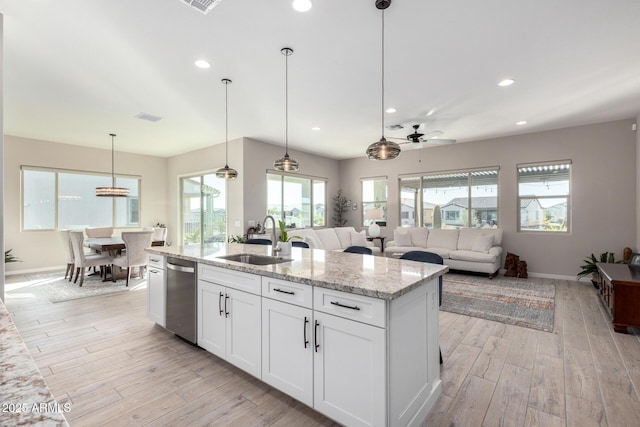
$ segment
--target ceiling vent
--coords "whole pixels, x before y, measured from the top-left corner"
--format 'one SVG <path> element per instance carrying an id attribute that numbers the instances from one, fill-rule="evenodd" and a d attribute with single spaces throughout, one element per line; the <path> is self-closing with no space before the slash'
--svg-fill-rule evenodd
<path id="1" fill-rule="evenodd" d="M 209 12 L 218 4 L 223 0 L 180 0 L 183 2 L 200 11 L 205 15 Z"/>
<path id="2" fill-rule="evenodd" d="M 140 119 L 149 121 L 153 122 L 157 122 L 163 118 L 158 116 L 157 116 L 142 112 L 138 114 L 135 117 Z"/>

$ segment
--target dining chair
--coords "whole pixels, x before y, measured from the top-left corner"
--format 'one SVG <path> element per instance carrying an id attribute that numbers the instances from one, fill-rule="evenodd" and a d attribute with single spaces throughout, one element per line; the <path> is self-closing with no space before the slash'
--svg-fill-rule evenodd
<path id="1" fill-rule="evenodd" d="M 86 236 L 89 238 L 95 238 L 112 237 L 113 233 L 113 227 L 86 227 L 85 230 Z"/>
<path id="2" fill-rule="evenodd" d="M 125 244 L 126 251 L 121 256 L 113 258 L 112 261 L 113 266 L 118 266 L 127 270 L 126 282 L 126 286 L 128 286 L 132 270 L 136 267 L 140 269 L 144 267 L 148 264 L 148 253 L 144 250 L 151 246 L 153 231 L 135 231 L 133 232 L 122 232 L 121 237 Z M 116 281 L 115 276 L 112 270 L 112 282 Z"/>
<path id="3" fill-rule="evenodd" d="M 350 246 L 343 250 L 345 251 L 342 252 L 360 254 L 372 255 L 373 253 L 371 249 L 367 247 L 361 246 Z"/>
<path id="4" fill-rule="evenodd" d="M 65 274 L 64 278 L 66 279 L 69 274 L 69 281 L 72 281 L 74 270 L 74 257 L 73 250 L 70 238 L 70 233 L 69 235 L 70 230 L 61 230 L 61 238 L 63 243 L 63 247 L 66 258 L 66 267 Z"/>
<path id="5" fill-rule="evenodd" d="M 73 252 L 74 260 L 74 264 L 76 268 L 74 283 L 76 283 L 81 271 L 82 272 L 79 287 L 82 287 L 85 274 L 85 268 L 99 266 L 102 274 L 103 272 L 106 276 L 106 266 L 112 264 L 112 259 L 110 256 L 103 254 L 85 254 L 83 245 L 84 237 L 84 233 L 81 231 L 69 231 L 70 240 Z"/>
<path id="6" fill-rule="evenodd" d="M 253 238 L 255 239 L 249 239 L 244 242 L 245 244 L 264 245 L 270 245 L 272 244 L 271 240 L 267 239 Z"/>
<path id="7" fill-rule="evenodd" d="M 157 242 L 162 242 L 162 244 L 156 243 L 156 245 L 160 246 L 164 246 L 164 242 L 166 241 L 167 232 L 168 232 L 167 228 L 158 227 L 154 227 L 156 228 L 153 228 L 152 243 Z"/>
<path id="8" fill-rule="evenodd" d="M 431 252 L 423 251 L 408 251 L 401 256 L 400 259 L 421 262 L 437 264 L 443 265 L 443 258 L 439 255 Z M 439 276 L 439 307 L 442 303 L 443 277 L 444 276 Z M 440 349 L 440 364 L 444 363 L 443 362 L 442 354 Z"/>

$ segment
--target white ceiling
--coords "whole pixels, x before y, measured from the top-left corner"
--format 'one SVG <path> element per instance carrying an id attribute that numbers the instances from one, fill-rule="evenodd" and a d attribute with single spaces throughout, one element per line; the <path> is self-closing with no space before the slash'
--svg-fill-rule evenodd
<path id="1" fill-rule="evenodd" d="M 229 77 L 229 139 L 248 137 L 284 146 L 285 132 L 285 57 L 279 52 L 283 46 L 296 51 L 289 59 L 289 147 L 340 159 L 363 156 L 367 146 L 381 138 L 381 12 L 374 7 L 374 0 L 315 0 L 313 8 L 304 14 L 292 10 L 291 0 L 224 0 L 206 16 L 176 0 L 0 0 L 0 11 L 4 16 L 4 134 L 110 149 L 109 132 L 117 133 L 116 150 L 167 157 L 225 141 L 224 86 L 219 80 Z M 385 125 L 424 123 L 426 130 L 439 129 L 445 137 L 461 142 L 633 117 L 640 113 L 640 0 L 483 0 L 395 0 L 386 12 L 385 106 L 397 108 L 396 114 L 385 114 Z M 156 124 L 133 117 L 142 112 L 164 117 Z M 192 63 L 202 57 L 213 63 L 209 70 L 197 69 Z M 517 82 L 508 88 L 498 87 L 497 82 L 509 76 Z M 411 128 L 385 132 L 386 136 L 404 137 Z M 521 120 L 529 122 L 523 127 L 514 124 Z"/>

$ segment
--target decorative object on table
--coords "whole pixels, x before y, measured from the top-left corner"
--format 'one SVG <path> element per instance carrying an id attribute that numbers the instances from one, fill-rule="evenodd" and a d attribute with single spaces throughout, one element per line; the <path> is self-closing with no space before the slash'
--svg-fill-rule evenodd
<path id="1" fill-rule="evenodd" d="M 8 263 L 17 262 L 21 262 L 22 260 L 12 254 L 11 255 L 12 249 L 11 249 L 4 251 L 4 260 L 5 264 Z"/>
<path id="2" fill-rule="evenodd" d="M 632 257 L 633 253 L 632 249 L 629 247 L 625 247 L 623 250 L 623 262 L 625 263 L 629 263 Z"/>
<path id="3" fill-rule="evenodd" d="M 555 304 L 555 286 L 547 283 L 542 283 L 535 278 L 527 280 L 517 280 L 499 277 L 491 279 L 475 276 L 448 273 L 444 275 L 443 290 L 443 298 L 441 310 L 470 316 L 549 332 L 553 332 Z"/>
<path id="4" fill-rule="evenodd" d="M 228 243 L 245 243 L 248 239 L 248 235 L 246 234 L 242 235 L 231 235 L 228 239 Z"/>
<path id="5" fill-rule="evenodd" d="M 111 162 L 112 187 L 96 187 L 96 196 L 101 197 L 129 197 L 129 189 L 121 187 L 116 187 L 116 181 L 114 171 L 114 138 L 117 136 L 111 132 L 110 134 L 112 142 L 111 157 L 112 157 Z"/>
<path id="6" fill-rule="evenodd" d="M 340 227 L 346 225 L 348 219 L 344 217 L 348 209 L 348 203 L 346 197 L 342 196 L 342 191 L 340 188 L 337 193 L 333 198 L 334 204 L 334 215 L 332 218 L 334 223 L 334 227 Z"/>
<path id="7" fill-rule="evenodd" d="M 278 246 L 281 252 L 280 252 L 282 256 L 289 255 L 291 254 L 291 246 L 292 248 L 291 240 L 295 238 L 302 239 L 298 236 L 289 236 L 285 228 L 285 224 L 280 220 L 278 221 L 280 232 Z"/>
<path id="8" fill-rule="evenodd" d="M 152 227 L 157 228 L 166 228 L 166 225 L 162 223 L 159 222 L 157 223 Z"/>
<path id="9" fill-rule="evenodd" d="M 628 265 L 631 269 L 632 268 L 640 269 L 640 254 L 638 253 L 632 253 L 632 255 L 629 260 Z"/>
<path id="10" fill-rule="evenodd" d="M 604 252 L 597 258 L 593 253 L 588 257 L 583 260 L 584 265 L 580 266 L 581 270 L 576 276 L 576 279 L 579 280 L 583 277 L 591 275 L 591 281 L 595 289 L 599 289 L 599 272 L 596 263 L 600 262 L 607 263 L 615 263 L 615 256 L 613 252 Z"/>
<path id="11" fill-rule="evenodd" d="M 296 171 L 300 168 L 298 162 L 290 157 L 288 153 L 288 57 L 292 55 L 294 51 L 290 48 L 286 47 L 281 49 L 281 53 L 285 56 L 285 156 L 274 161 L 274 168 L 279 171 Z"/>
<path id="12" fill-rule="evenodd" d="M 225 86 L 225 166 L 221 168 L 216 171 L 216 177 L 227 180 L 234 179 L 238 177 L 238 173 L 235 169 L 228 167 L 228 85 L 233 82 L 229 79 L 223 78 L 222 82 Z"/>
<path id="13" fill-rule="evenodd" d="M 396 158 L 400 154 L 401 150 L 399 145 L 392 141 L 387 141 L 384 136 L 384 116 L 385 112 L 384 85 L 384 65 L 385 61 L 384 52 L 384 11 L 391 4 L 391 0 L 376 0 L 375 4 L 378 9 L 382 11 L 381 14 L 382 23 L 381 28 L 381 77 L 381 136 L 380 140 L 368 146 L 366 154 L 369 159 L 376 160 L 388 160 Z"/>
<path id="14" fill-rule="evenodd" d="M 434 206 L 433 215 L 433 227 L 434 229 L 438 229 L 442 228 L 441 211 L 441 209 L 439 205 Z"/>
<path id="15" fill-rule="evenodd" d="M 368 232 L 369 236 L 376 237 L 380 236 L 380 227 L 377 223 L 377 221 L 383 219 L 383 210 L 380 208 L 374 208 L 368 209 L 365 213 L 365 218 L 369 221 Z"/>
<path id="16" fill-rule="evenodd" d="M 519 256 L 512 253 L 508 252 L 505 258 L 505 270 L 504 277 L 517 277 L 518 273 Z"/>

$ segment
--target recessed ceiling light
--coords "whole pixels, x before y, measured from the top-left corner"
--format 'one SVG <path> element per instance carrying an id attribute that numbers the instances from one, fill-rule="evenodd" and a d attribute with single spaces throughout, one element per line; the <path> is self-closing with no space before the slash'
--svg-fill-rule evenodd
<path id="1" fill-rule="evenodd" d="M 510 79 L 504 79 L 498 83 L 499 86 L 504 87 L 512 85 L 515 81 L 516 80 Z"/>
<path id="2" fill-rule="evenodd" d="M 316 127 L 318 126 L 310 128 L 314 131 L 319 131 L 320 129 L 320 127 Z"/>
<path id="3" fill-rule="evenodd" d="M 198 67 L 203 69 L 207 69 L 211 67 L 211 64 L 207 61 L 203 59 L 197 59 L 194 64 Z"/>
<path id="4" fill-rule="evenodd" d="M 521 126 L 527 124 L 527 121 L 523 121 L 525 120 L 516 122 L 516 125 Z"/>
<path id="5" fill-rule="evenodd" d="M 312 1 L 310 0 L 293 0 L 292 5 L 295 10 L 301 12 L 305 12 L 311 9 L 312 5 Z"/>
<path id="6" fill-rule="evenodd" d="M 390 113 L 395 113 L 397 110 L 394 108 L 392 107 L 385 110 L 387 111 L 385 112 Z"/>

